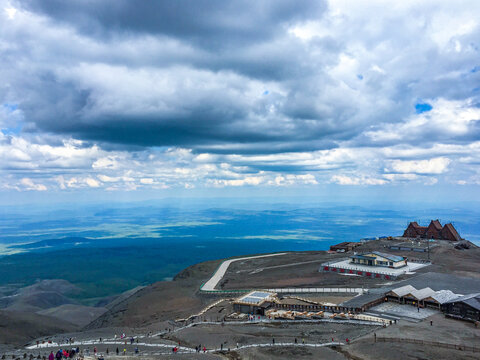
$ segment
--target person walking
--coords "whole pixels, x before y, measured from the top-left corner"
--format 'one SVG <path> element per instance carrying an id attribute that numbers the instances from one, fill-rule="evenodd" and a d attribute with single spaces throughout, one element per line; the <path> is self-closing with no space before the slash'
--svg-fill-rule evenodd
<path id="1" fill-rule="evenodd" d="M 295 345 L 296 344 L 298 343 L 297 338 L 294 339 L 294 340 Z"/>
<path id="2" fill-rule="evenodd" d="M 116 354 L 118 357 L 119 353 L 119 349 L 117 346 L 116 350 Z"/>
<path id="3" fill-rule="evenodd" d="M 55 358 L 54 353 L 53 355 L 53 351 L 51 351 L 51 352 L 48 359 L 50 360 L 54 360 Z"/>
<path id="4" fill-rule="evenodd" d="M 276 339 L 272 338 L 272 344 L 275 345 L 275 340 Z"/>

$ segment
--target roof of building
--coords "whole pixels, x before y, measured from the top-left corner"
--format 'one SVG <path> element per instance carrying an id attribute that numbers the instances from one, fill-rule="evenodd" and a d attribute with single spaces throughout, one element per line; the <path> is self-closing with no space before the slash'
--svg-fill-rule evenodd
<path id="1" fill-rule="evenodd" d="M 333 245 L 331 245 L 330 248 L 345 248 L 354 247 L 360 245 L 360 243 L 352 242 L 343 242 Z"/>
<path id="2" fill-rule="evenodd" d="M 285 297 L 281 299 L 279 299 L 275 302 L 278 304 L 289 305 L 312 305 L 312 303 L 297 298 Z"/>
<path id="3" fill-rule="evenodd" d="M 365 305 L 374 301 L 376 301 L 383 298 L 384 297 L 384 293 L 375 289 L 371 289 L 368 293 L 356 296 L 338 305 L 353 308 L 360 308 Z"/>
<path id="4" fill-rule="evenodd" d="M 351 255 L 350 258 L 363 259 L 371 260 L 372 258 L 373 257 L 366 255 L 368 254 L 354 254 L 356 255 Z"/>
<path id="5" fill-rule="evenodd" d="M 442 228 L 442 226 L 438 219 L 436 220 L 432 220 L 430 224 L 434 226 L 437 230 L 441 230 Z"/>
<path id="6" fill-rule="evenodd" d="M 417 291 L 417 289 L 410 285 L 406 285 L 401 287 L 390 290 L 397 295 L 397 296 L 402 297 L 410 293 L 412 293 L 415 291 Z"/>
<path id="7" fill-rule="evenodd" d="M 244 303 L 248 304 L 261 305 L 263 302 L 268 301 L 274 299 L 272 298 L 276 295 L 275 293 L 259 291 L 254 291 L 242 296 L 235 301 L 237 303 Z"/>
<path id="8" fill-rule="evenodd" d="M 349 257 L 351 258 L 364 259 L 370 259 L 373 257 L 372 256 L 368 254 L 374 254 L 395 262 L 401 261 L 405 260 L 405 258 L 401 256 L 393 255 L 376 251 L 371 251 L 373 252 L 368 252 L 360 254 L 355 254 Z"/>
<path id="9" fill-rule="evenodd" d="M 339 243 L 331 246 L 345 246 L 350 244 L 350 242 L 343 242 Z"/>
<path id="10" fill-rule="evenodd" d="M 430 297 L 439 303 L 440 305 L 458 298 L 462 296 L 461 295 L 453 293 L 452 291 L 448 290 L 441 290 L 434 292 L 436 293 Z"/>
<path id="11" fill-rule="evenodd" d="M 461 302 L 466 304 L 478 310 L 480 310 L 480 293 L 474 293 L 472 294 L 471 294 L 459 297 L 459 298 L 448 301 L 445 303 Z"/>
<path id="12" fill-rule="evenodd" d="M 390 254 L 384 253 L 378 251 L 374 251 L 371 253 L 377 254 L 375 255 L 381 256 L 395 262 L 406 260 L 405 259 L 404 257 Z"/>
<path id="13" fill-rule="evenodd" d="M 474 292 L 479 292 L 475 295 L 480 295 L 480 279 L 461 277 L 450 274 L 429 272 L 427 273 L 419 274 L 415 276 L 397 283 L 395 288 L 397 289 L 406 285 L 411 285 L 412 287 L 421 288 L 428 286 L 437 291 L 447 289 L 457 294 L 468 294 Z M 384 294 L 395 289 L 391 284 L 380 288 L 371 288 L 367 294 L 360 295 L 344 302 L 339 305 L 351 307 L 361 307 L 370 302 L 377 299 L 382 298 Z M 445 302 L 453 302 L 459 300 L 458 298 L 454 300 Z"/>
<path id="14" fill-rule="evenodd" d="M 427 227 L 421 226 L 416 222 L 410 222 L 410 226 L 411 224 L 414 228 L 423 230 L 427 229 Z"/>
<path id="15" fill-rule="evenodd" d="M 449 233 L 450 231 L 451 233 L 457 241 L 460 241 L 461 239 L 460 235 L 458 233 L 453 225 L 454 224 L 449 223 L 444 225 L 444 228 L 448 229 Z"/>
<path id="16" fill-rule="evenodd" d="M 470 294 L 476 292 L 480 292 L 480 279 L 476 278 L 461 277 L 448 273 L 441 273 L 429 272 L 427 273 L 419 274 L 411 278 L 399 282 L 396 286 L 411 285 L 417 288 L 431 287 L 434 290 L 442 290 L 447 289 L 458 294 Z"/>
<path id="17" fill-rule="evenodd" d="M 421 289 L 411 292 L 411 295 L 415 297 L 418 300 L 422 300 L 426 298 L 431 297 L 435 294 L 435 291 L 428 287 Z"/>

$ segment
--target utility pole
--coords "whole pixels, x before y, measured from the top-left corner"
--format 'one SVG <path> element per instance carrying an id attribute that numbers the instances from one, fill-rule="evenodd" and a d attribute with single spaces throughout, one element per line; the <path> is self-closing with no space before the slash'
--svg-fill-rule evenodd
<path id="1" fill-rule="evenodd" d="M 430 245 L 430 239 L 427 238 L 427 258 L 429 262 L 430 260 L 430 248 L 429 243 Z"/>

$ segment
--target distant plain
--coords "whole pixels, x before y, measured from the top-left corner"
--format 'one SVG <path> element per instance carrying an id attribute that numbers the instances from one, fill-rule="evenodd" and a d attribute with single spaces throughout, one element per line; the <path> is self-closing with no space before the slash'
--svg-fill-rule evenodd
<path id="1" fill-rule="evenodd" d="M 13 293 L 15 289 L 28 285 L 42 279 L 65 279 L 82 289 L 74 296 L 78 301 L 91 306 L 101 298 L 117 294 L 137 286 L 170 279 L 187 266 L 203 261 L 242 255 L 292 250 L 326 250 L 331 244 L 343 241 L 355 241 L 366 238 L 401 234 L 409 221 L 416 221 L 426 224 L 429 220 L 438 218 L 443 222 L 453 221 L 462 237 L 480 244 L 480 211 L 459 207 L 444 209 L 416 209 L 398 207 L 394 210 L 370 206 L 297 206 L 289 204 L 275 204 L 253 207 L 244 206 L 228 207 L 191 207 L 187 209 L 178 207 L 139 204 L 116 206 L 84 205 L 73 210 L 66 207 L 47 210 L 27 209 L 11 207 L 3 209 L 0 218 L 0 291 L 3 296 Z"/>

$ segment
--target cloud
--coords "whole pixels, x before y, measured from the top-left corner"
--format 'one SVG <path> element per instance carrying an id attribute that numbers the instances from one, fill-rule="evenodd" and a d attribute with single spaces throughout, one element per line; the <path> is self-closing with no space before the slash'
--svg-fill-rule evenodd
<path id="1" fill-rule="evenodd" d="M 34 183 L 32 179 L 28 178 L 22 178 L 20 181 L 20 185 L 23 189 L 24 190 L 43 191 L 47 191 L 47 187 L 46 186 L 42 184 Z"/>
<path id="2" fill-rule="evenodd" d="M 454 142 L 468 141 L 468 139 L 477 139 L 480 135 L 480 109 L 477 103 L 471 98 L 459 101 L 457 100 L 447 100 L 442 97 L 432 101 L 432 109 L 427 112 L 420 112 L 407 118 L 399 124 L 382 124 L 378 126 L 376 130 L 364 132 L 371 141 L 379 143 L 393 142 L 396 143 L 434 143 L 439 141 Z"/>
<path id="3" fill-rule="evenodd" d="M 13 9 L 0 13 L 0 78 L 0 188 L 25 190 L 43 185 L 47 190 L 77 191 L 166 189 L 182 191 L 228 187 L 308 187 L 326 184 L 385 186 L 401 183 L 476 184 L 480 175 L 480 100 L 478 63 L 480 30 L 475 14 L 480 12 L 479 2 L 444 3 L 404 1 L 386 7 L 382 2 L 372 1 L 360 4 L 342 1 L 248 1 L 240 3 L 220 1 L 143 2 L 139 4 L 121 0 L 96 2 L 47 0 L 38 2 L 0 1 L 0 8 Z M 32 184 L 23 184 L 21 179 L 30 179 Z"/>
<path id="4" fill-rule="evenodd" d="M 86 184 L 90 187 L 96 188 L 100 186 L 100 183 L 96 180 L 92 178 L 86 178 L 85 180 Z"/>
<path id="5" fill-rule="evenodd" d="M 330 181 L 337 184 L 342 185 L 383 185 L 387 183 L 387 181 L 383 179 L 380 179 L 362 176 L 359 177 L 357 176 L 335 175 L 331 177 Z"/>
<path id="6" fill-rule="evenodd" d="M 419 160 L 407 161 L 395 160 L 391 162 L 391 167 L 387 170 L 390 171 L 400 173 L 432 174 L 441 174 L 447 171 L 451 160 L 447 158 L 441 157 L 425 160 Z"/>

